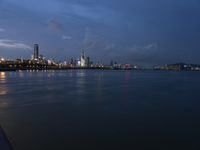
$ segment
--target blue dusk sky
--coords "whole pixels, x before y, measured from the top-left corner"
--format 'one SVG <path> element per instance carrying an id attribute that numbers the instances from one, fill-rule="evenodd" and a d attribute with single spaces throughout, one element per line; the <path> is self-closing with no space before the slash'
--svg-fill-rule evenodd
<path id="1" fill-rule="evenodd" d="M 69 60 L 71 57 L 78 58 L 83 50 L 89 56 L 95 61 L 101 61 L 107 63 L 111 60 L 115 60 L 119 62 L 124 62 L 138 64 L 160 64 L 180 62 L 195 63 L 200 63 L 200 0 L 0 0 L 0 57 L 13 58 L 29 58 L 33 51 L 33 44 L 37 42 L 40 46 L 40 52 L 47 58 L 54 58 L 57 60 Z"/>

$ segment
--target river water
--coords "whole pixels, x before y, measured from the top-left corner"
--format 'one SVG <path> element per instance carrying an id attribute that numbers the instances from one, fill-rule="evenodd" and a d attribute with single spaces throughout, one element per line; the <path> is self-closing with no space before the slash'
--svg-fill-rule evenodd
<path id="1" fill-rule="evenodd" d="M 4 129 L 15 150 L 103 150 L 120 149 L 124 150 L 143 149 L 159 149 L 163 150 L 168 149 L 200 149 L 200 73 L 196 72 L 174 72 L 152 71 L 118 71 L 84 70 L 68 70 L 68 71 L 12 72 L 0 72 L 0 124 Z"/>

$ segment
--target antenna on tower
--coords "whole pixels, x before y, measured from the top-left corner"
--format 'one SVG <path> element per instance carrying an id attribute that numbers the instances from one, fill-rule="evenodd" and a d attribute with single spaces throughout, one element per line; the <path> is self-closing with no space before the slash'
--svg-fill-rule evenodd
<path id="1" fill-rule="evenodd" d="M 82 53 L 82 57 L 85 58 L 85 51 L 83 49 Z"/>

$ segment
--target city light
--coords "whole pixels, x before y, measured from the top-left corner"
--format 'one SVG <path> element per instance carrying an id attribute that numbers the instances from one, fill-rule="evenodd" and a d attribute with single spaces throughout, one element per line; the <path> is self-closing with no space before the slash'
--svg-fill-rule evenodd
<path id="1" fill-rule="evenodd" d="M 82 51 L 82 53 L 80 57 L 76 59 L 72 58 L 70 60 L 56 61 L 53 59 L 47 59 L 42 55 L 40 53 L 39 48 L 39 44 L 34 44 L 34 49 L 33 54 L 30 59 L 21 59 L 23 58 L 11 60 L 12 59 L 6 59 L 2 57 L 0 60 L 0 71 L 6 71 L 27 70 L 55 70 L 76 69 L 91 69 L 112 70 L 161 70 L 186 71 L 200 71 L 200 65 L 196 64 L 188 64 L 184 63 L 170 64 L 162 66 L 137 66 L 133 64 L 125 63 L 119 63 L 116 61 L 111 60 L 110 64 L 107 65 L 99 61 L 93 62 L 89 57 L 85 55 L 85 51 Z"/>

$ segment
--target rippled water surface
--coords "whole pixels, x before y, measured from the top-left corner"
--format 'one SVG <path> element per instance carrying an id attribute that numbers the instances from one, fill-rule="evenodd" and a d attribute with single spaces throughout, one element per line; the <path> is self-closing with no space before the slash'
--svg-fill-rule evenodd
<path id="1" fill-rule="evenodd" d="M 87 70 L 70 70 L 68 71 L 25 72 L 0 72 L 0 124 L 4 129 L 8 137 L 16 150 L 74 150 L 72 149 L 89 150 L 134 149 L 193 149 L 200 149 L 200 73 L 196 72 L 170 72 L 136 71 L 109 71 Z"/>

